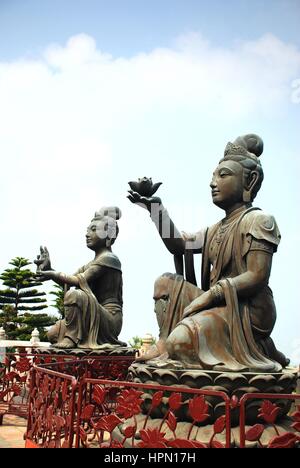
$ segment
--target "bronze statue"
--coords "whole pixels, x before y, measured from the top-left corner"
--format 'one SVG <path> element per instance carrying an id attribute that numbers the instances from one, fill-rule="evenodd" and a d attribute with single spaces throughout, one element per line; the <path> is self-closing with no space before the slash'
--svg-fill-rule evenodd
<path id="1" fill-rule="evenodd" d="M 188 367 L 226 371 L 278 372 L 290 362 L 276 348 L 270 336 L 276 320 L 276 310 L 271 289 L 268 285 L 273 255 L 280 241 L 280 233 L 274 217 L 251 205 L 263 182 L 263 171 L 259 157 L 263 151 L 263 141 L 257 135 L 249 134 L 236 139 L 234 143 L 228 143 L 223 157 L 215 170 L 210 184 L 213 203 L 225 211 L 225 217 L 216 224 L 191 235 L 179 232 L 170 218 L 159 197 L 146 197 L 130 189 L 128 199 L 147 208 L 167 248 L 174 256 L 177 274 L 164 274 L 156 281 L 154 291 L 155 306 L 160 332 L 160 338 L 154 350 L 140 359 L 169 359 L 182 362 Z M 197 288 L 193 264 L 193 254 L 202 253 L 202 289 Z M 183 279 L 184 263 L 186 280 Z"/>
<path id="2" fill-rule="evenodd" d="M 43 281 L 50 279 L 61 285 L 75 288 L 67 290 L 64 297 L 65 319 L 58 321 L 48 333 L 48 337 L 55 347 L 64 349 L 77 348 L 100 349 L 109 345 L 127 345 L 117 339 L 122 327 L 122 277 L 121 264 L 117 256 L 112 252 L 111 248 L 118 234 L 118 226 L 117 221 L 121 215 L 120 210 L 115 207 L 105 207 L 96 213 L 87 229 L 86 240 L 87 247 L 95 252 L 95 258 L 77 271 L 74 275 L 68 275 L 54 271 L 51 267 L 50 257 L 47 248 L 41 248 L 41 253 L 35 261 L 37 265 L 37 277 Z"/>

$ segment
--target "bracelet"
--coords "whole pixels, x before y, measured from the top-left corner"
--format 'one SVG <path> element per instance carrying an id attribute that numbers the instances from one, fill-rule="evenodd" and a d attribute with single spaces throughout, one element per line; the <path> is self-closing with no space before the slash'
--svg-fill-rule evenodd
<path id="1" fill-rule="evenodd" d="M 68 278 L 68 275 L 62 272 L 58 272 L 60 273 L 57 273 L 57 279 L 63 282 L 64 283 L 66 283 Z"/>
<path id="2" fill-rule="evenodd" d="M 223 301 L 224 297 L 224 295 L 222 287 L 219 283 L 217 283 L 209 289 L 213 298 L 213 305 L 218 305 Z"/>

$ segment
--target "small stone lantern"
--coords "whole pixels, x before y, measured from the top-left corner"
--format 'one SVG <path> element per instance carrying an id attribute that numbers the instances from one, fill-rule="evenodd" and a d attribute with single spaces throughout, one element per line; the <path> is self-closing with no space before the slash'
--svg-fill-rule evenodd
<path id="1" fill-rule="evenodd" d="M 30 344 L 36 345 L 34 344 L 39 344 L 40 340 L 39 336 L 39 332 L 37 328 L 35 328 L 32 332 L 30 342 L 32 343 Z"/>

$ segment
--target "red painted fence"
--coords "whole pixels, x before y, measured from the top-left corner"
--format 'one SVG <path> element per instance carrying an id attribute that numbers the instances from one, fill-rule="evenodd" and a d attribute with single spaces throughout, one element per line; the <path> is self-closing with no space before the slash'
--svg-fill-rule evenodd
<path id="1" fill-rule="evenodd" d="M 96 378 L 92 362 L 88 360 L 47 365 L 42 367 L 33 367 L 32 372 L 27 439 L 31 446 L 54 448 L 72 447 L 95 448 L 228 448 L 232 446 L 299 447 L 300 435 L 300 407 L 290 415 L 290 426 L 284 431 L 277 420 L 281 409 L 277 401 L 289 399 L 299 401 L 300 395 L 272 394 L 257 393 L 244 395 L 240 400 L 236 397 L 230 398 L 223 392 L 201 390 L 184 387 L 154 385 Z M 249 426 L 245 425 L 246 402 L 252 399 L 264 400 L 257 414 L 259 423 Z M 231 429 L 231 415 L 238 409 L 240 413 L 240 426 Z M 211 407 L 219 404 L 223 411 L 216 421 L 212 419 Z M 265 433 L 272 431 L 266 441 Z M 276 399 L 276 404 L 272 403 L 271 399 Z"/>

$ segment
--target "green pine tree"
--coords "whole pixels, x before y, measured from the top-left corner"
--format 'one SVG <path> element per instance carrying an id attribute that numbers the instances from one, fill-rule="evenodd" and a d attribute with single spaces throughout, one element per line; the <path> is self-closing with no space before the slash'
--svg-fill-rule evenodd
<path id="1" fill-rule="evenodd" d="M 0 311 L 0 327 L 3 327 L 6 333 L 7 337 L 8 337 L 13 340 L 17 339 L 18 333 L 18 324 L 22 323 L 22 318 L 18 316 L 13 306 L 9 305 L 4 305 L 2 311 Z"/>
<path id="2" fill-rule="evenodd" d="M 16 257 L 8 263 L 14 267 L 6 269 L 0 276 L 6 289 L 0 290 L 0 308 L 2 311 L 0 314 L 0 324 L 4 328 L 9 339 L 30 340 L 33 329 L 38 328 L 41 340 L 45 340 L 46 336 L 46 332 L 45 328 L 51 325 L 55 322 L 55 318 L 44 313 L 40 314 L 34 313 L 48 307 L 45 292 L 40 292 L 37 288 L 43 284 L 35 280 L 35 275 L 31 270 L 27 268 L 31 263 L 26 259 L 22 257 Z"/>
<path id="3" fill-rule="evenodd" d="M 54 286 L 56 290 L 49 293 L 54 296 L 55 296 L 54 302 L 54 306 L 57 310 L 60 316 L 60 319 L 64 319 L 65 314 L 64 313 L 64 300 L 65 290 L 64 286 L 62 286 L 58 284 L 54 284 Z"/>

